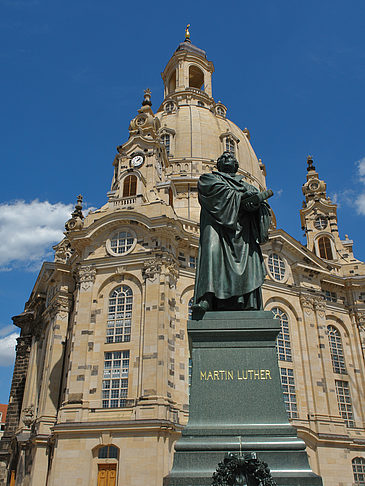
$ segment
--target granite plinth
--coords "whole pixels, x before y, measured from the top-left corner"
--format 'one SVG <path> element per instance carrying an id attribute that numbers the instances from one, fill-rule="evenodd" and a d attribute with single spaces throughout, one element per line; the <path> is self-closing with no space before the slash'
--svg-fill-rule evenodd
<path id="1" fill-rule="evenodd" d="M 272 317 L 272 312 L 260 311 L 205 312 L 202 320 L 188 320 L 188 332 L 192 363 L 192 382 L 190 392 L 190 404 L 189 421 L 176 445 L 172 471 L 163 483 L 169 486 L 203 486 L 211 484 L 213 474 L 226 452 L 256 452 L 259 458 L 267 462 L 278 486 L 322 486 L 322 479 L 311 471 L 305 449 L 305 443 L 297 437 L 295 428 L 290 425 L 283 400 L 276 350 L 276 339 L 280 329 L 280 322 Z"/>

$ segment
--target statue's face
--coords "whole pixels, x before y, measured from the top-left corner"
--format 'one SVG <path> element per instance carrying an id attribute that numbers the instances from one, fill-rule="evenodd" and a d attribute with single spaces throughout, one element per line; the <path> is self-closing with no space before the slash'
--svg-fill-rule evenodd
<path id="1" fill-rule="evenodd" d="M 221 161 L 220 162 L 218 170 L 225 173 L 236 173 L 238 168 L 238 164 L 236 158 L 232 155 L 228 155 L 230 156 L 225 157 L 225 159 Z"/>

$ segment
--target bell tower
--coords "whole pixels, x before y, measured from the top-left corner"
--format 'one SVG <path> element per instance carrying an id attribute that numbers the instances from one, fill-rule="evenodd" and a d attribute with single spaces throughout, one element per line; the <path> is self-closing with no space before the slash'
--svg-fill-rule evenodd
<path id="1" fill-rule="evenodd" d="M 349 239 L 347 235 L 345 241 L 340 239 L 338 227 L 337 208 L 337 204 L 333 203 L 326 193 L 326 183 L 322 180 L 320 180 L 315 168 L 312 157 L 308 155 L 307 160 L 307 180 L 302 189 L 305 200 L 300 211 L 301 223 L 307 239 L 307 248 L 312 251 L 321 258 L 330 262 L 335 265 L 338 264 L 344 265 L 359 261 L 353 257 L 353 242 Z"/>

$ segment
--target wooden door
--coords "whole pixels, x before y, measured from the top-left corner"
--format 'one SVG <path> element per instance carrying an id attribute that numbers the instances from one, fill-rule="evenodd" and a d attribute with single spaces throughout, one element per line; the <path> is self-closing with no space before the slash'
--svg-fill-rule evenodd
<path id="1" fill-rule="evenodd" d="M 11 473 L 10 482 L 10 486 L 15 486 L 16 474 L 14 470 L 12 470 Z"/>
<path id="2" fill-rule="evenodd" d="M 98 479 L 97 486 L 116 486 L 116 464 L 99 464 L 98 467 Z"/>

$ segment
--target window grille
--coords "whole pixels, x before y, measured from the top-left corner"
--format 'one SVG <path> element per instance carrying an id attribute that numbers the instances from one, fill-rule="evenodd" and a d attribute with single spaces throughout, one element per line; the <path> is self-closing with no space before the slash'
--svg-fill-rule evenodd
<path id="1" fill-rule="evenodd" d="M 354 427 L 353 413 L 352 408 L 352 402 L 350 393 L 349 384 L 347 381 L 335 380 L 337 400 L 338 404 L 339 411 L 341 416 L 345 421 L 347 427 Z"/>
<path id="2" fill-rule="evenodd" d="M 333 292 L 326 290 L 322 290 L 323 294 L 325 300 L 329 302 L 337 302 L 337 294 L 334 292 Z"/>
<path id="3" fill-rule="evenodd" d="M 188 303 L 188 319 L 192 319 L 192 312 L 193 298 L 191 298 Z"/>
<path id="4" fill-rule="evenodd" d="M 111 408 L 126 407 L 126 399 L 128 395 L 129 360 L 130 355 L 129 351 L 118 351 L 106 352 L 104 355 L 104 370 L 102 388 L 102 408 Z"/>
<path id="5" fill-rule="evenodd" d="M 128 197 L 135 196 L 137 192 L 137 177 L 134 175 L 129 175 L 124 179 L 123 188 L 123 197 Z"/>
<path id="6" fill-rule="evenodd" d="M 322 258 L 329 260 L 333 260 L 333 256 L 332 251 L 330 239 L 327 237 L 323 236 L 318 239 L 319 256 Z"/>
<path id="7" fill-rule="evenodd" d="M 278 281 L 282 281 L 284 279 L 286 270 L 285 267 L 285 263 L 282 257 L 275 253 L 273 253 L 269 255 L 268 260 L 268 267 L 271 274 L 274 279 Z"/>
<path id="8" fill-rule="evenodd" d="M 294 376 L 293 370 L 289 368 L 280 368 L 280 374 L 283 394 L 286 411 L 287 411 L 289 418 L 297 418 L 298 416 L 296 394 Z"/>
<path id="9" fill-rule="evenodd" d="M 112 458 L 117 459 L 118 457 L 118 448 L 112 445 L 108 445 L 110 446 L 104 446 L 98 449 L 98 458 L 101 459 L 105 459 Z"/>
<path id="10" fill-rule="evenodd" d="M 134 244 L 135 238 L 130 232 L 126 231 L 120 231 L 112 236 L 110 240 L 110 248 L 113 253 L 118 254 L 123 254 L 130 250 Z"/>
<path id="11" fill-rule="evenodd" d="M 287 361 L 292 362 L 292 355 L 290 338 L 289 327 L 289 322 L 288 317 L 280 308 L 276 307 L 272 309 L 273 315 L 274 313 L 274 318 L 279 319 L 281 324 L 281 330 L 278 336 L 277 341 L 277 345 L 278 359 L 282 361 Z"/>
<path id="12" fill-rule="evenodd" d="M 161 139 L 162 144 L 165 146 L 167 154 L 168 156 L 170 153 L 170 135 L 168 134 L 162 134 Z"/>
<path id="13" fill-rule="evenodd" d="M 232 138 L 228 137 L 225 140 L 225 150 L 230 152 L 234 154 L 235 154 L 235 143 Z"/>
<path id="14" fill-rule="evenodd" d="M 123 342 L 129 342 L 131 335 L 131 329 L 133 301 L 133 294 L 131 288 L 125 285 L 124 285 L 114 290 L 110 295 L 109 299 L 106 343 Z"/>
<path id="15" fill-rule="evenodd" d="M 189 259 L 189 267 L 192 268 L 196 268 L 196 257 L 192 256 L 190 256 Z"/>
<path id="16" fill-rule="evenodd" d="M 328 337 L 330 350 L 333 369 L 333 373 L 343 374 L 347 374 L 345 363 L 343 348 L 341 336 L 338 330 L 333 326 L 329 325 L 327 328 L 328 332 Z"/>
<path id="17" fill-rule="evenodd" d="M 357 486 L 365 486 L 365 458 L 363 457 L 355 457 L 352 461 L 352 466 L 354 478 L 354 484 Z"/>

